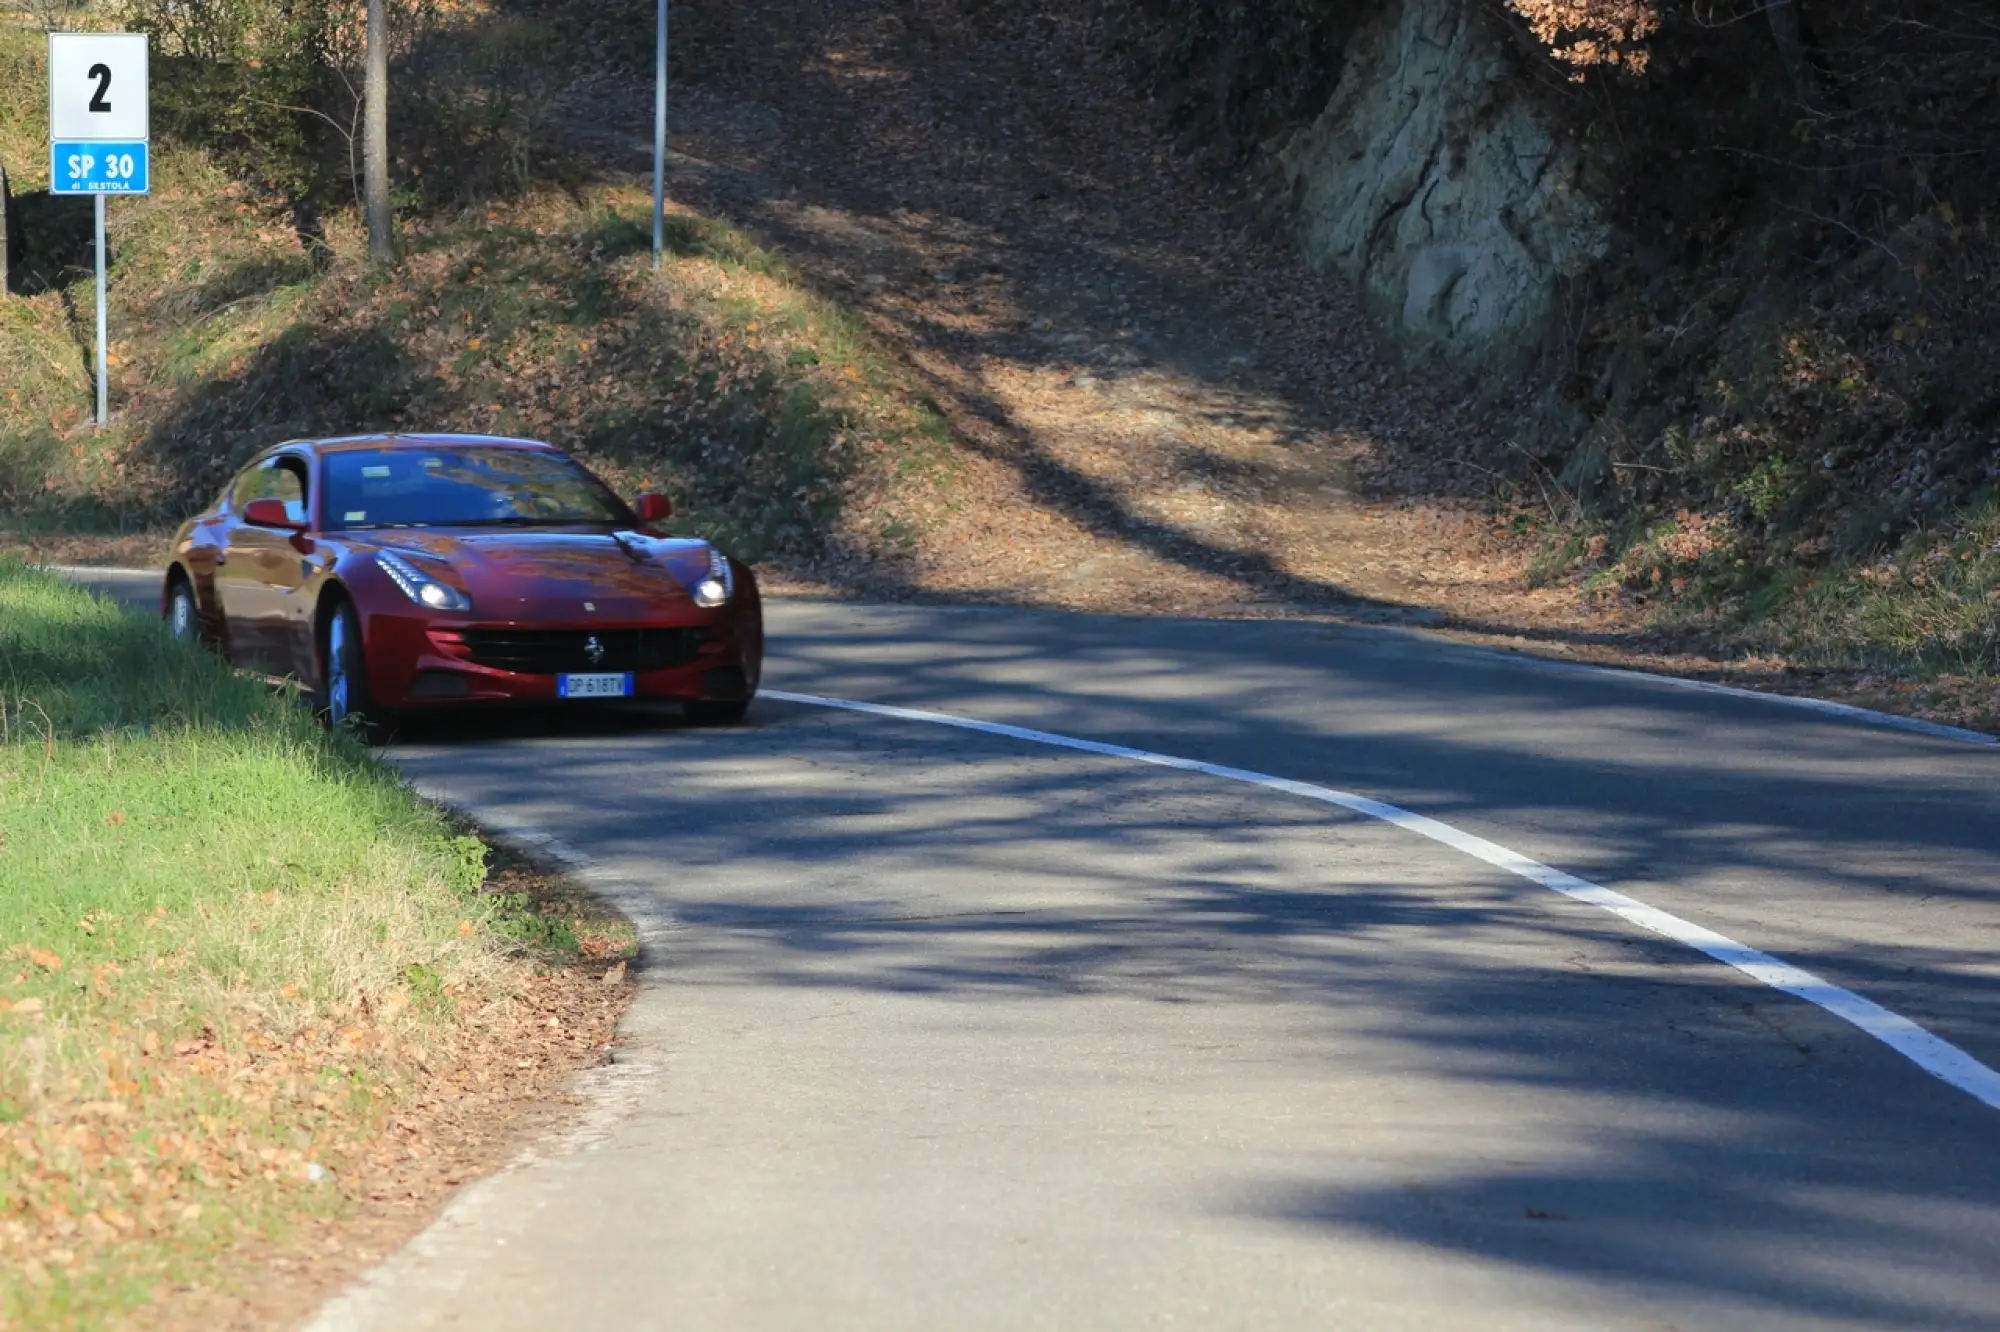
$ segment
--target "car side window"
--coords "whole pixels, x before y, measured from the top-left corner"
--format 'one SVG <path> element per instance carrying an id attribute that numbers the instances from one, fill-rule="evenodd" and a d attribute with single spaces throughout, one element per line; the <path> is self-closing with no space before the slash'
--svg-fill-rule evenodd
<path id="1" fill-rule="evenodd" d="M 306 474 L 303 462 L 296 458 L 286 456 L 273 459 L 249 470 L 239 479 L 232 496 L 233 507 L 240 513 L 250 502 L 260 499 L 276 499 L 282 502 L 291 521 L 302 523 L 307 522 L 308 506 Z"/>
<path id="2" fill-rule="evenodd" d="M 261 486 L 268 484 L 265 474 L 270 464 L 264 463 L 246 470 L 238 476 L 229 493 L 231 507 L 240 514 L 251 501 L 262 496 Z"/>
<path id="3" fill-rule="evenodd" d="M 286 456 L 277 460 L 277 468 L 283 475 L 286 492 L 277 496 L 285 501 L 288 518 L 292 521 L 301 524 L 309 523 L 309 483 L 304 462 L 298 458 Z"/>

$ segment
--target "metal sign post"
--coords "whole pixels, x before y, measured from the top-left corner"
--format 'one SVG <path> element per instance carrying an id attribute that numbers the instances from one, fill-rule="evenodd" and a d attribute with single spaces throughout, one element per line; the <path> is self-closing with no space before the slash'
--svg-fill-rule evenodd
<path id="1" fill-rule="evenodd" d="M 662 266 L 664 246 L 664 180 L 667 146 L 668 78 L 668 0 L 658 0 L 657 15 L 653 222 L 653 267 L 656 271 Z"/>
<path id="2" fill-rule="evenodd" d="M 51 195 L 94 195 L 95 211 L 97 334 L 97 425 L 109 424 L 106 195 L 150 193 L 149 42 L 143 33 L 51 33 L 49 61 L 50 93 Z"/>
<path id="3" fill-rule="evenodd" d="M 94 197 L 95 228 L 96 366 L 96 423 L 101 428 L 109 424 L 108 387 L 108 319 L 107 274 L 106 202 L 103 193 Z"/>

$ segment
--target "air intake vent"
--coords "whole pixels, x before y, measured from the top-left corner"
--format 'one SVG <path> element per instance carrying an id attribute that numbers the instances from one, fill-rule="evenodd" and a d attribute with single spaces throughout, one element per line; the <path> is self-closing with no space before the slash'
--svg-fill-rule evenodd
<path id="1" fill-rule="evenodd" d="M 687 663 L 694 658 L 708 631 L 701 628 L 671 629 L 533 630 L 466 630 L 461 633 L 474 661 L 486 667 L 524 674 L 553 675 L 563 673 L 658 671 Z"/>
<path id="2" fill-rule="evenodd" d="M 418 675 L 406 692 L 406 697 L 414 699 L 432 699 L 465 697 L 471 693 L 471 684 L 467 677 L 456 672 L 436 671 L 425 671 Z"/>

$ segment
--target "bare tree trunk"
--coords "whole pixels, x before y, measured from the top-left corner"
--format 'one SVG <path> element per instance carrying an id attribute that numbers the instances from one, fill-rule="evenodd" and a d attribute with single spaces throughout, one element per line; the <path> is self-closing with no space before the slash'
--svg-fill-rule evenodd
<path id="1" fill-rule="evenodd" d="M 1775 44 L 1800 106 L 1808 115 L 1817 116 L 1824 112 L 1825 104 L 1817 74 L 1808 57 L 1802 35 L 1797 0 L 1766 0 L 1765 9 Z"/>
<path id="2" fill-rule="evenodd" d="M 0 300 L 4 300 L 13 289 L 15 280 L 13 271 L 20 238 L 14 227 L 14 207 L 4 165 L 0 163 Z"/>
<path id="3" fill-rule="evenodd" d="M 388 0 L 369 0 L 367 16 L 364 131 L 364 196 L 370 260 L 378 264 L 389 264 L 395 260 L 388 175 L 388 60 L 387 14 Z"/>

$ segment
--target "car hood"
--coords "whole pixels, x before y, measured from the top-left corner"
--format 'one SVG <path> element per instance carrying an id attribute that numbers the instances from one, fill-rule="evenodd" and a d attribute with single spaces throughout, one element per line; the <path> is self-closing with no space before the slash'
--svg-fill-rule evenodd
<path id="1" fill-rule="evenodd" d="M 574 532 L 509 529 L 407 529 L 370 533 L 367 547 L 400 553 L 422 567 L 442 567 L 471 597 L 478 618 L 649 618 L 664 610 L 693 608 L 689 589 L 709 572 L 711 545 L 698 539 L 656 538 L 634 531 Z"/>

